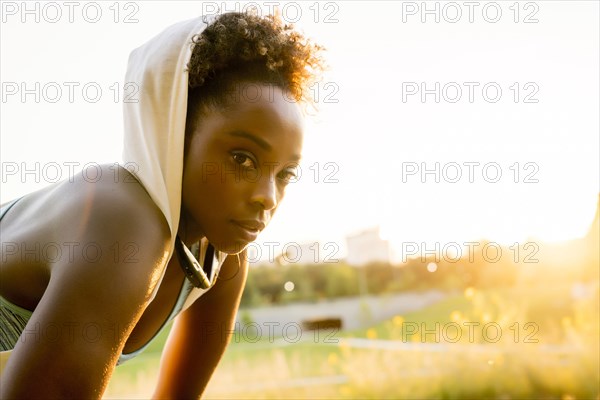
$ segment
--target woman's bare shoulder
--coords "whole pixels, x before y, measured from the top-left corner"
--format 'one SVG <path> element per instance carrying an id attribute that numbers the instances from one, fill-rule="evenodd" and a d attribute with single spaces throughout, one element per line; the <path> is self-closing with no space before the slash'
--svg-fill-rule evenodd
<path id="1" fill-rule="evenodd" d="M 112 164 L 97 165 L 91 170 L 76 174 L 71 178 L 28 195 L 16 203 L 3 222 L 3 234 L 18 233 L 18 240 L 26 241 L 45 242 L 49 241 L 58 242 L 89 240 L 98 241 L 109 235 L 115 240 L 147 242 L 154 246 L 168 241 L 170 234 L 169 226 L 164 216 L 140 182 L 123 167 Z"/>
<path id="2" fill-rule="evenodd" d="M 14 385 L 20 384 L 24 387 L 21 376 L 45 376 L 43 370 L 63 371 L 66 379 L 61 381 L 73 394 L 75 389 L 88 391 L 75 397 L 95 397 L 102 392 L 107 372 L 112 370 L 133 328 L 144 311 L 167 263 L 166 250 L 170 232 L 165 218 L 141 185 L 135 182 L 109 176 L 95 181 L 79 177 L 23 198 L 28 202 L 22 213 L 36 222 L 38 230 L 46 234 L 42 241 L 53 240 L 56 249 L 62 249 L 62 256 L 54 257 L 51 263 L 51 276 L 28 323 L 45 331 L 47 327 L 74 327 L 74 335 L 59 334 L 51 339 L 42 335 L 36 340 L 19 341 L 3 374 L 4 379 Z M 94 325 L 99 333 L 93 342 L 82 332 L 81 326 Z M 45 380 L 43 385 L 50 387 L 60 381 Z M 78 373 L 84 363 L 85 374 Z M 101 166 L 109 173 L 111 166 Z"/>
<path id="3" fill-rule="evenodd" d="M 118 284 L 126 285 L 129 291 L 137 282 L 142 286 L 139 290 L 145 292 L 154 280 L 153 276 L 162 271 L 166 264 L 165 256 L 168 250 L 170 231 L 166 220 L 140 183 L 125 170 L 113 171 L 114 165 L 102 165 L 100 170 L 103 177 L 92 179 L 92 171 L 87 175 L 80 175 L 26 195 L 17 202 L 2 219 L 1 229 L 3 245 L 3 257 L 0 263 L 0 271 L 4 285 L 2 294 L 31 310 L 35 308 L 46 291 L 52 275 L 76 279 L 83 294 L 90 291 L 88 283 L 99 284 L 105 283 L 118 290 L 114 277 L 119 276 Z M 81 277 L 84 270 L 88 273 L 97 272 L 91 279 Z"/>

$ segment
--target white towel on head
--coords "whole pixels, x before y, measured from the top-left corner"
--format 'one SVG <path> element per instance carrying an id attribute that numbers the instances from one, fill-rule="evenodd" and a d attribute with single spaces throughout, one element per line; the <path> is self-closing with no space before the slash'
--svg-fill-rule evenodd
<path id="1" fill-rule="evenodd" d="M 164 215 L 170 227 L 171 237 L 168 260 L 173 253 L 179 223 L 181 202 L 185 127 L 186 123 L 188 84 L 187 64 L 191 56 L 192 37 L 202 32 L 207 25 L 206 17 L 199 17 L 172 25 L 140 47 L 132 51 L 129 58 L 125 80 L 125 84 L 133 84 L 138 90 L 135 102 L 124 102 L 124 148 L 122 158 L 123 165 L 137 177 Z M 221 264 L 227 254 L 216 251 L 215 255 Z M 199 255 L 203 257 L 208 242 L 203 240 Z M 162 275 L 152 295 L 154 297 L 162 279 Z"/>

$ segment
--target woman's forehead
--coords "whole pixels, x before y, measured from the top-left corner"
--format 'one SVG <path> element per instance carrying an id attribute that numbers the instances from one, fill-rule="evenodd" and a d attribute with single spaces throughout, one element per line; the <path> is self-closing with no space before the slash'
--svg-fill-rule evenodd
<path id="1" fill-rule="evenodd" d="M 256 97 L 241 96 L 237 102 L 233 102 L 225 109 L 213 107 L 205 108 L 194 132 L 203 136 L 200 141 L 207 145 L 206 141 L 224 141 L 237 140 L 252 142 L 265 151 L 277 150 L 277 152 L 298 158 L 301 151 L 303 140 L 303 119 L 299 105 L 294 101 L 285 97 L 280 89 L 276 88 L 271 96 L 264 87 L 262 94 Z"/>
<path id="2" fill-rule="evenodd" d="M 228 106 L 217 110 L 213 108 L 210 112 L 216 113 L 222 117 L 222 123 L 228 125 L 249 124 L 260 130 L 272 130 L 270 129 L 302 131 L 303 127 L 303 118 L 299 104 L 286 93 L 284 89 L 265 84 L 261 85 L 253 84 L 245 89 L 240 86 L 238 93 L 228 102 Z"/>

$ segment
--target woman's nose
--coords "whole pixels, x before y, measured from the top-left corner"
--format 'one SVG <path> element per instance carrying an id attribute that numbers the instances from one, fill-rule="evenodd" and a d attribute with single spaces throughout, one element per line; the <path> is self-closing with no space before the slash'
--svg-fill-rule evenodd
<path id="1" fill-rule="evenodd" d="M 278 195 L 277 190 L 277 186 L 276 177 L 269 174 L 265 174 L 256 182 L 256 186 L 251 199 L 252 203 L 259 203 L 264 210 L 271 210 L 276 206 L 278 202 L 277 197 Z"/>

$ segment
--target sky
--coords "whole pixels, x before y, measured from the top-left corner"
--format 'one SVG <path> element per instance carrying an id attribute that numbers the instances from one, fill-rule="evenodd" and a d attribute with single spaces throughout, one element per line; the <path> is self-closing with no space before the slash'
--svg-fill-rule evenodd
<path id="1" fill-rule="evenodd" d="M 165 2 L 159 1 L 111 2 L 2 2 L 0 75 L 2 83 L 0 130 L 1 203 L 67 177 L 71 164 L 76 172 L 89 163 L 108 163 L 120 160 L 123 139 L 121 101 L 129 92 L 122 86 L 129 52 L 173 23 L 205 14 L 254 8 L 266 15 L 277 4 L 284 19 L 327 48 L 325 55 L 330 68 L 313 88 L 318 111 L 307 116 L 301 179 L 289 186 L 288 193 L 271 224 L 256 241 L 259 245 L 273 241 L 276 254 L 288 243 L 320 243 L 322 251 L 328 242 L 343 259 L 347 236 L 379 225 L 383 239 L 389 240 L 397 257 L 404 243 L 441 244 L 485 239 L 504 244 L 534 240 L 557 241 L 584 236 L 599 203 L 599 3 L 595 1 L 403 2 Z"/>

